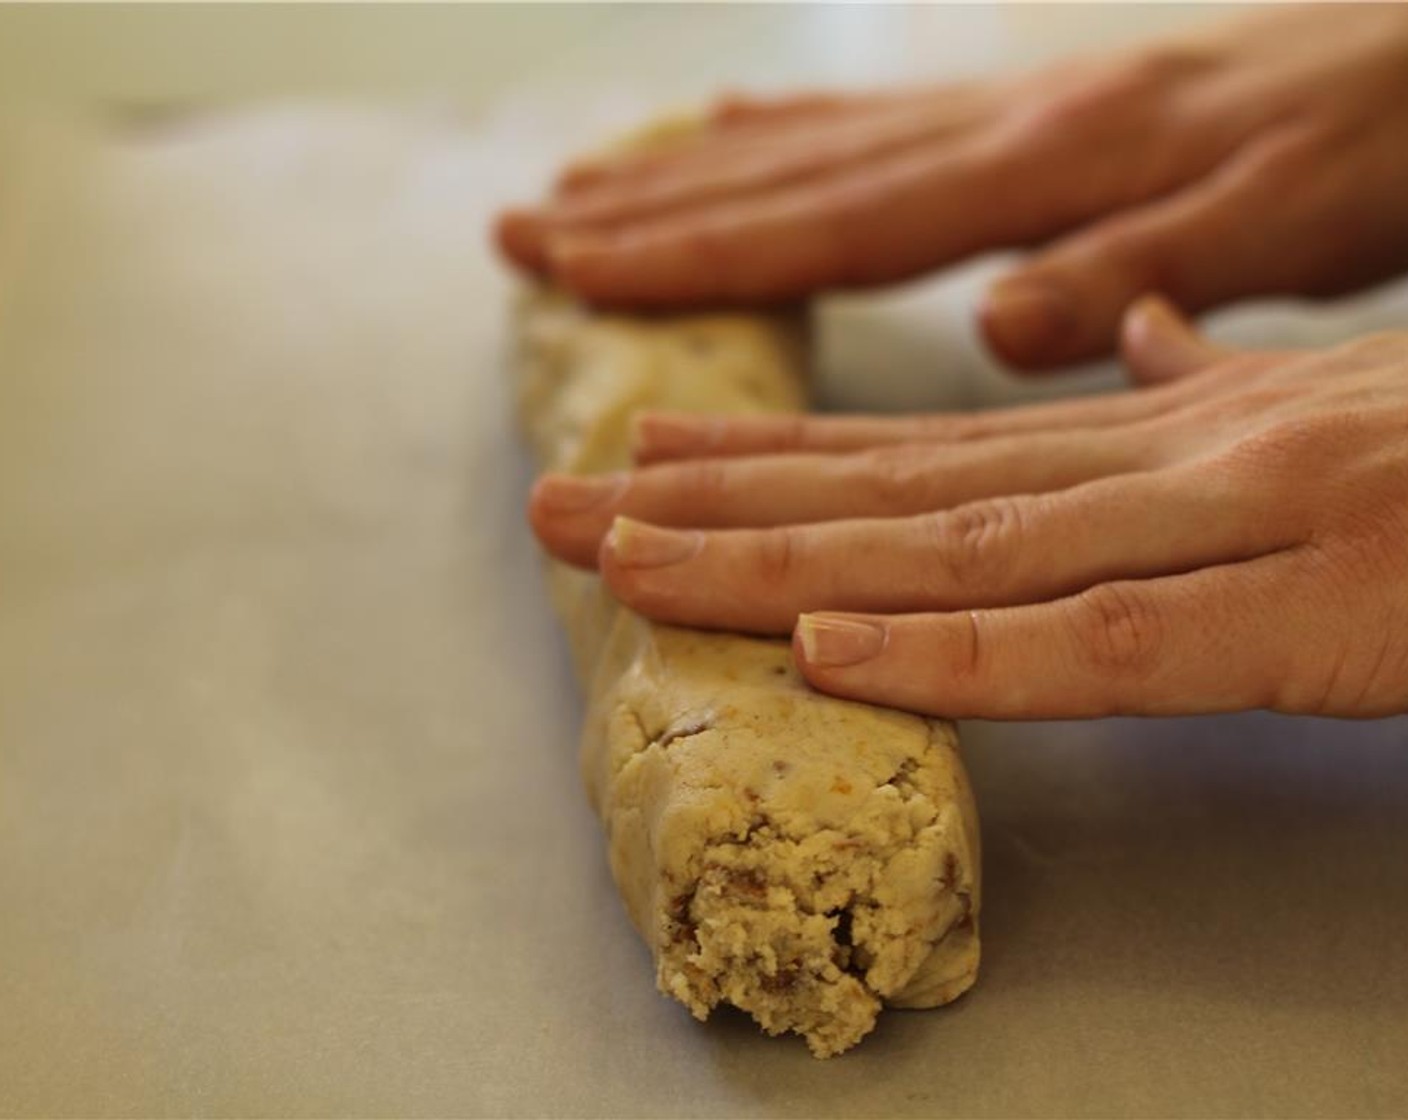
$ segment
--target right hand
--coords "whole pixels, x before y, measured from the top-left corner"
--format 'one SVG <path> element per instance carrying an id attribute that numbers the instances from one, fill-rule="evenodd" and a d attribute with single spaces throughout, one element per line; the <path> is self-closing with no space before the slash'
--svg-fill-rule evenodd
<path id="1" fill-rule="evenodd" d="M 721 104 L 697 136 L 656 153 L 610 158 L 568 169 L 547 203 L 501 216 L 498 238 L 507 256 L 596 304 L 622 308 L 680 309 L 709 304 L 761 305 L 805 297 L 827 288 L 872 286 L 906 279 L 980 252 L 1003 247 L 1038 247 L 1038 252 L 990 290 L 981 319 L 991 345 L 1016 367 L 1040 368 L 1101 356 L 1113 349 L 1122 311 L 1143 292 L 1161 292 L 1185 309 L 1197 310 L 1257 294 L 1336 295 L 1391 276 L 1408 263 L 1408 5 L 1292 7 L 1254 15 L 1200 36 L 1007 80 L 884 95 L 826 96 Z"/>
<path id="2" fill-rule="evenodd" d="M 611 476 L 544 476 L 535 487 L 529 514 L 541 542 L 568 563 L 597 564 L 615 598 L 647 617 L 679 625 L 793 635 L 800 670 L 811 684 L 835 695 L 950 717 L 1061 718 L 1119 714 L 1191 714 L 1265 707 L 1285 711 L 1366 718 L 1408 711 L 1408 333 L 1382 334 L 1323 351 L 1234 353 L 1213 347 L 1160 301 L 1147 299 L 1127 317 L 1126 353 L 1133 371 L 1159 385 L 1136 392 L 971 414 L 904 417 L 642 417 L 637 440 L 643 467 Z"/>

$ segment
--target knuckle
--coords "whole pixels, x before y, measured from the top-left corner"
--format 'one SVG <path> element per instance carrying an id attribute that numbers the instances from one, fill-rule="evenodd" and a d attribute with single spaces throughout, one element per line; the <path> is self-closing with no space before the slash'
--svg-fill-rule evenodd
<path id="1" fill-rule="evenodd" d="M 1242 160 L 1231 165 L 1229 172 L 1233 182 L 1278 199 L 1286 199 L 1289 191 L 1306 189 L 1306 184 L 1316 181 L 1315 171 L 1329 158 L 1336 143 L 1334 135 L 1313 122 L 1302 121 L 1283 125 L 1266 133 L 1247 147 Z"/>
<path id="2" fill-rule="evenodd" d="M 1359 548 L 1306 545 L 1298 552 L 1301 565 L 1294 594 L 1303 611 L 1297 627 L 1302 640 L 1286 644 L 1268 658 L 1268 698 L 1264 706 L 1281 712 L 1358 718 L 1386 716 L 1408 711 L 1408 643 L 1401 639 L 1408 616 L 1394 598 L 1385 599 L 1382 589 L 1396 585 L 1400 565 Z M 1286 600 L 1284 585 L 1272 599 L 1269 587 L 1263 590 L 1266 606 Z"/>
<path id="3" fill-rule="evenodd" d="M 1186 77 L 1206 65 L 1206 61 L 1194 50 L 1169 45 L 1147 48 L 1092 70 L 1068 70 L 1045 96 L 1034 100 L 1020 117 L 1038 140 L 1043 134 L 1049 139 L 1071 131 L 1098 136 L 1156 118 L 1168 109 Z"/>
<path id="4" fill-rule="evenodd" d="M 1345 643 L 1341 642 L 1332 647 L 1317 651 L 1316 668 L 1302 676 L 1291 676 L 1278 688 L 1273 706 L 1275 710 L 1297 714 L 1326 715 L 1342 713 L 1348 714 L 1351 706 L 1349 700 L 1350 692 L 1362 692 L 1362 685 L 1354 683 L 1351 673 L 1351 654 Z"/>
<path id="5" fill-rule="evenodd" d="M 1140 677 L 1147 676 L 1157 664 L 1164 642 L 1164 625 L 1159 613 L 1147 597 L 1129 584 L 1111 583 L 1098 585 L 1082 593 L 1073 600 L 1070 621 L 1078 655 L 1097 672 Z"/>
<path id="6" fill-rule="evenodd" d="M 901 512 L 913 506 L 919 493 L 926 489 L 925 471 L 913 448 L 899 446 L 875 449 L 861 454 L 861 459 L 866 498 L 876 513 Z"/>
<path id="7" fill-rule="evenodd" d="M 1207 55 L 1193 46 L 1169 43 L 1152 45 L 1139 51 L 1126 61 L 1124 71 L 1126 83 L 1142 88 L 1154 87 L 1162 89 L 1206 69 L 1212 62 Z"/>
<path id="8" fill-rule="evenodd" d="M 1380 716 L 1398 714 L 1408 711 L 1408 644 L 1397 637 L 1401 630 L 1386 626 L 1368 653 L 1368 658 L 1362 667 L 1354 694 L 1331 710 L 1332 714 L 1359 716 Z"/>
<path id="9" fill-rule="evenodd" d="M 794 526 L 783 526 L 761 531 L 756 534 L 752 551 L 751 574 L 765 586 L 774 588 L 792 583 L 800 573 L 800 563 L 804 548 L 801 528 Z"/>
<path id="10" fill-rule="evenodd" d="M 1176 299 L 1183 297 L 1183 258 L 1188 254 L 1188 247 L 1170 234 L 1167 228 L 1152 224 L 1139 212 L 1133 211 L 1112 216 L 1081 237 L 1079 248 L 1071 247 L 1080 259 L 1098 263 L 1101 270 L 1128 292 L 1161 291 Z"/>
<path id="11" fill-rule="evenodd" d="M 1306 387 L 1295 382 L 1271 381 L 1240 386 L 1233 395 L 1207 402 L 1200 409 L 1206 420 L 1213 424 L 1220 423 L 1233 425 L 1238 429 L 1245 429 L 1249 423 L 1262 423 L 1261 430 L 1245 438 L 1254 439 L 1258 435 L 1276 432 L 1288 423 L 1285 413 L 1295 400 L 1306 396 Z M 1275 440 L 1280 440 L 1287 437 L 1277 433 Z"/>
<path id="12" fill-rule="evenodd" d="M 930 515 L 926 518 L 930 547 L 943 580 L 956 588 L 991 587 L 1002 582 L 1020 548 L 1023 535 L 1023 516 L 1019 502 L 1009 497 L 1000 497 L 970 503 L 952 510 Z"/>
<path id="13" fill-rule="evenodd" d="M 980 680 L 986 669 L 984 654 L 987 647 L 983 631 L 983 617 L 981 612 L 969 610 L 961 615 L 962 639 L 955 644 L 951 662 L 946 668 L 948 676 L 959 681 L 970 682 Z"/>
<path id="14" fill-rule="evenodd" d="M 730 495 L 731 473 L 725 460 L 713 459 L 700 459 L 684 464 L 662 468 L 673 473 L 678 484 L 674 489 L 679 497 L 702 507 L 715 507 L 726 502 Z"/>
<path id="15" fill-rule="evenodd" d="M 1358 560 L 1345 550 L 1308 546 L 1300 551 L 1304 581 L 1298 588 L 1300 600 L 1308 607 L 1306 636 L 1313 638 L 1285 651 L 1276 672 L 1268 707 L 1283 712 L 1305 714 L 1350 714 L 1378 669 L 1371 669 L 1367 657 L 1371 644 L 1363 633 L 1352 636 L 1339 621 L 1356 615 L 1362 605 L 1353 589 L 1365 586 L 1365 574 Z"/>
<path id="16" fill-rule="evenodd" d="M 808 417 L 800 412 L 776 417 L 774 432 L 776 447 L 780 450 L 804 450 L 809 446 L 811 426 Z"/>
<path id="17" fill-rule="evenodd" d="M 1303 482 L 1308 478 L 1319 478 L 1321 468 L 1334 466 L 1347 449 L 1358 447 L 1365 435 L 1365 418 L 1351 411 L 1331 411 L 1287 416 L 1273 421 L 1261 429 L 1238 440 L 1231 449 L 1230 458 L 1240 460 L 1250 468 L 1269 472 L 1275 477 Z M 1290 400 L 1288 395 L 1266 401 L 1267 410 Z"/>
<path id="18" fill-rule="evenodd" d="M 1293 228 L 1299 236 L 1277 243 L 1276 288 L 1282 291 L 1296 291 L 1308 296 L 1329 296 L 1342 290 L 1354 272 L 1351 257 L 1339 248 L 1351 240 L 1344 227 L 1354 216 L 1347 213 L 1339 195 L 1328 189 L 1324 168 L 1340 162 L 1335 138 L 1311 126 L 1287 126 L 1250 145 L 1243 157 L 1232 162 L 1223 175 L 1228 194 L 1243 209 L 1259 208 L 1269 229 Z"/>
<path id="19" fill-rule="evenodd" d="M 972 441 L 990 436 L 1003 434 L 1002 417 L 980 413 L 945 413 L 926 416 L 917 421 L 914 430 L 915 438 L 937 442 L 956 443 Z"/>

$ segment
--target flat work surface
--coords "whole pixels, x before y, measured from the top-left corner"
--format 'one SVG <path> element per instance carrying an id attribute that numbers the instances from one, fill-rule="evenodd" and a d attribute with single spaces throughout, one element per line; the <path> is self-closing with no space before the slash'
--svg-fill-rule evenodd
<path id="1" fill-rule="evenodd" d="M 483 222 L 562 142 L 542 113 L 507 107 L 467 122 L 443 113 L 295 108 L 127 126 L 45 122 L 6 126 L 0 146 L 0 1023 L 0 1114 L 915 1115 L 1385 1115 L 1407 1108 L 1408 722 L 1347 724 L 1266 717 L 964 728 L 986 842 L 985 972 L 976 990 L 949 1011 L 891 1014 L 853 1055 L 817 1064 L 797 1041 L 765 1040 L 737 1015 L 701 1027 L 653 991 L 648 960 L 621 912 L 574 768 L 577 703 L 520 510 L 528 469 L 507 426 L 503 381 L 507 282 L 483 249 Z M 980 360 L 961 323 L 977 274 L 888 301 L 848 301 L 827 313 L 828 376 L 837 397 L 978 401 L 1015 392 Z M 1325 333 L 1402 315 L 1402 290 L 1313 318 Z M 1292 321 L 1283 312 L 1224 321 L 1228 337 L 1273 334 Z"/>

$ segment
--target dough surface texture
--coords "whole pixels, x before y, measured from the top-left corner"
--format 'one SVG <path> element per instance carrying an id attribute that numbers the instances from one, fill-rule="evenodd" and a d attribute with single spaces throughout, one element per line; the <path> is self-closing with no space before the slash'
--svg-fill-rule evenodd
<path id="1" fill-rule="evenodd" d="M 589 795 L 606 831 L 611 870 L 632 920 L 652 953 L 659 987 L 703 1019 L 722 1002 L 746 1011 L 769 1033 L 797 1032 L 819 1058 L 841 1053 L 870 1031 L 882 1006 L 926 1008 L 952 1001 L 975 982 L 978 964 L 979 858 L 977 818 L 952 724 L 824 696 L 808 688 L 793 666 L 788 643 L 652 624 L 613 603 L 594 575 L 552 563 L 549 580 L 588 697 L 581 760 Z M 522 424 L 542 468 L 587 473 L 627 466 L 631 416 L 645 408 L 723 412 L 799 410 L 805 406 L 803 323 L 779 317 L 720 316 L 635 320 L 592 315 L 549 293 L 526 295 L 519 312 L 519 410 Z"/>

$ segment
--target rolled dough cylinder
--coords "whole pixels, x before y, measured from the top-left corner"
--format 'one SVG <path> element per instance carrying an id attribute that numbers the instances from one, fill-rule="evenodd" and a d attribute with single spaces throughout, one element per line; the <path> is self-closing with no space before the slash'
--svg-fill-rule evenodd
<path id="1" fill-rule="evenodd" d="M 977 816 L 951 724 L 823 696 L 809 689 L 793 667 L 788 643 L 654 625 L 614 604 L 594 575 L 553 563 L 549 578 L 588 697 L 581 760 L 590 797 L 607 833 L 611 870 L 634 924 L 653 954 L 659 987 L 703 1019 L 721 1002 L 744 1009 L 769 1033 L 798 1032 L 818 1057 L 837 1055 L 871 1031 L 881 1006 L 930 1007 L 951 1001 L 974 983 L 978 965 L 979 856 Z M 778 317 L 721 316 L 636 320 L 589 315 L 558 296 L 528 294 L 520 310 L 519 416 L 542 468 L 585 473 L 616 469 L 629 463 L 629 419 L 643 408 L 729 412 L 793 410 L 805 407 L 803 324 Z"/>

